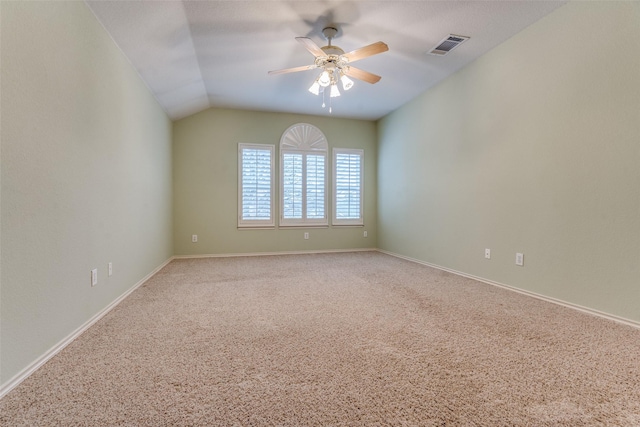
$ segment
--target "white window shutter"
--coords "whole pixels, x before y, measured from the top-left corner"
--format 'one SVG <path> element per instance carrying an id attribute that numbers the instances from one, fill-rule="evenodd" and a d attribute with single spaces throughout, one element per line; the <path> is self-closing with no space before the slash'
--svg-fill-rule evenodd
<path id="1" fill-rule="evenodd" d="M 281 216 L 279 225 L 283 227 L 295 227 L 324 226 L 328 225 L 327 200 L 328 194 L 327 175 L 327 161 L 328 143 L 323 133 L 315 126 L 304 123 L 299 123 L 289 127 L 283 134 L 280 143 L 280 192 Z"/>
<path id="2" fill-rule="evenodd" d="M 306 199 L 307 205 L 307 218 L 314 219 L 320 219 L 325 218 L 325 159 L 325 155 L 306 155 L 307 164 L 306 173 L 307 178 L 306 183 L 306 189 L 307 195 Z"/>
<path id="3" fill-rule="evenodd" d="M 333 225 L 363 225 L 363 150 L 334 149 L 334 210 Z"/>
<path id="4" fill-rule="evenodd" d="M 282 179 L 283 215 L 284 219 L 301 219 L 303 211 L 303 158 L 302 154 L 298 154 L 284 153 L 282 160 L 282 168 L 283 170 Z"/>
<path id="5" fill-rule="evenodd" d="M 239 144 L 239 209 L 238 227 L 255 227 L 274 226 L 273 207 L 273 168 L 274 146 L 251 144 Z"/>

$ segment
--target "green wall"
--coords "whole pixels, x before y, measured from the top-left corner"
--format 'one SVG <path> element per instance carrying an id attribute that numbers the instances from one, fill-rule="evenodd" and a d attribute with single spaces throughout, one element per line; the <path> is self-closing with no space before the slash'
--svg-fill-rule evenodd
<path id="1" fill-rule="evenodd" d="M 173 169 L 174 181 L 174 238 L 176 255 L 253 253 L 369 248 L 376 247 L 376 127 L 375 122 L 289 114 L 243 111 L 223 109 L 210 109 L 174 123 Z M 309 123 L 319 128 L 327 138 L 330 154 L 333 147 L 364 149 L 365 156 L 364 209 L 364 227 L 337 227 L 296 229 L 242 230 L 237 229 L 238 172 L 237 157 L 238 143 L 272 144 L 276 146 L 276 171 L 278 167 L 279 144 L 281 136 L 289 126 L 300 122 Z M 191 243 L 192 234 L 198 234 L 198 243 Z M 309 240 L 302 239 L 304 232 L 310 232 Z M 276 191 L 276 214 L 278 214 L 278 191 Z M 368 230 L 368 238 L 363 237 L 363 230 Z M 279 179 L 276 173 L 276 190 Z"/>
<path id="2" fill-rule="evenodd" d="M 640 322 L 640 2 L 574 2 L 568 3 L 379 122 L 378 213 L 378 242 L 380 249 Z M 515 252 L 524 253 L 524 267 L 515 266 Z M 491 248 L 491 260 L 484 259 L 484 248 Z"/>
<path id="3" fill-rule="evenodd" d="M 171 123 L 139 77 L 84 2 L 3 2 L 1 6 L 1 166 L 0 385 L 7 383 L 172 256 L 171 179 Z M 98 285 L 91 288 L 89 271 L 98 268 Z M 107 265 L 113 262 L 113 276 L 107 277 Z"/>

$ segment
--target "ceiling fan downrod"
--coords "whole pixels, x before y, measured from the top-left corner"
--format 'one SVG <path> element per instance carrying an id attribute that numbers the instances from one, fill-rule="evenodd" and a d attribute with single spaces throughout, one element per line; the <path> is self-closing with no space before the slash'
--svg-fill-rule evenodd
<path id="1" fill-rule="evenodd" d="M 328 40 L 328 46 L 332 46 L 332 39 L 336 36 L 338 32 L 338 28 L 331 26 L 327 26 L 329 27 L 325 27 L 322 31 L 323 36 Z"/>

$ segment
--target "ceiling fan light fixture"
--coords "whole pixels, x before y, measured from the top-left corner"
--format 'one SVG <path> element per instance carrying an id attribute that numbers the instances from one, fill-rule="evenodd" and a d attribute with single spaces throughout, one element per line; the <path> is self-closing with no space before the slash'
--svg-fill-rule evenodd
<path id="1" fill-rule="evenodd" d="M 317 81 L 321 87 L 328 87 L 331 82 L 331 78 L 327 70 L 324 70 L 320 75 Z"/>
<path id="2" fill-rule="evenodd" d="M 340 79 L 342 83 L 343 87 L 344 90 L 347 91 L 351 88 L 353 87 L 354 83 L 350 78 L 345 75 L 342 75 Z"/>
<path id="3" fill-rule="evenodd" d="M 372 84 L 377 83 L 381 77 L 358 68 L 354 68 L 350 64 L 356 61 L 388 51 L 388 46 L 383 42 L 379 41 L 346 53 L 342 48 L 332 45 L 332 39 L 338 35 L 339 31 L 337 26 L 332 25 L 323 28 L 323 35 L 328 41 L 327 46 L 320 47 L 308 37 L 295 37 L 314 57 L 314 63 L 310 65 L 271 71 L 268 73 L 273 75 L 304 71 L 314 69 L 320 70 L 320 74 L 308 89 L 309 92 L 317 96 L 322 92 L 322 107 L 325 108 L 325 98 L 329 96 L 329 113 L 331 113 L 331 98 L 342 96 L 338 87 L 341 81 L 344 92 L 350 90 L 355 83 L 350 77 Z"/>
<path id="4" fill-rule="evenodd" d="M 308 89 L 309 91 L 309 92 L 315 95 L 319 95 L 320 87 L 320 86 L 317 80 L 311 85 L 312 86 Z"/>

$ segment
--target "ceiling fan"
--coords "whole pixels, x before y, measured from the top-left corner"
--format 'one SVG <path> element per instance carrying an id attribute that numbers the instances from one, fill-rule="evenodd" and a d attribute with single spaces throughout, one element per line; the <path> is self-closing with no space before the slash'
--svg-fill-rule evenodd
<path id="1" fill-rule="evenodd" d="M 385 43 L 380 41 L 346 53 L 340 47 L 332 45 L 332 40 L 338 32 L 337 26 L 327 26 L 322 31 L 323 36 L 328 40 L 328 45 L 320 47 L 308 37 L 296 37 L 297 41 L 301 43 L 315 58 L 314 64 L 309 65 L 267 72 L 273 75 L 303 71 L 320 68 L 322 71 L 308 90 L 317 96 L 322 90 L 323 96 L 325 88 L 330 88 L 330 97 L 341 96 L 336 82 L 341 82 L 345 91 L 350 89 L 354 84 L 350 77 L 372 84 L 376 83 L 382 78 L 372 73 L 353 67 L 351 63 L 389 50 Z M 323 100 L 323 107 L 326 107 Z"/>

